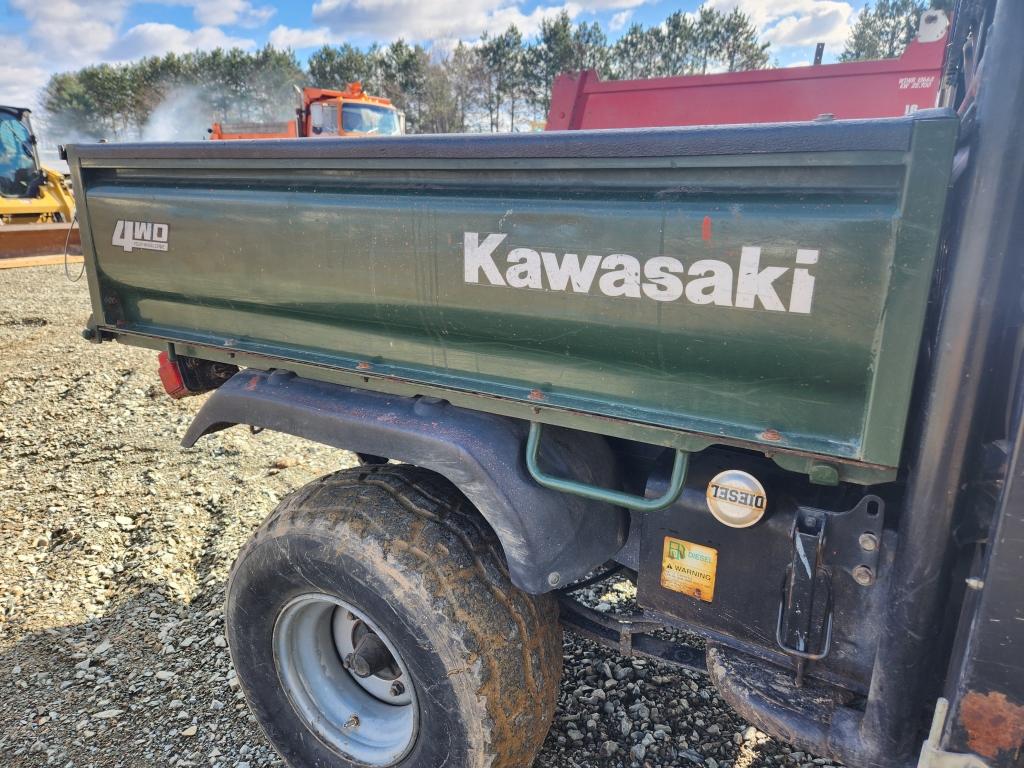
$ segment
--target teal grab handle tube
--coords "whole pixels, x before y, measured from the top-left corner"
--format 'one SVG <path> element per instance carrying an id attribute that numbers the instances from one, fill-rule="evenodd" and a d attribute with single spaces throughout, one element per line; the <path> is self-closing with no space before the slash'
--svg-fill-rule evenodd
<path id="1" fill-rule="evenodd" d="M 541 486 L 554 490 L 639 511 L 655 511 L 663 508 L 674 502 L 682 491 L 688 470 L 689 452 L 676 450 L 668 489 L 662 496 L 652 499 L 603 488 L 567 479 L 555 477 L 542 471 L 537 463 L 542 430 L 542 425 L 537 422 L 531 422 L 526 447 L 526 461 L 528 470 L 532 478 Z"/>

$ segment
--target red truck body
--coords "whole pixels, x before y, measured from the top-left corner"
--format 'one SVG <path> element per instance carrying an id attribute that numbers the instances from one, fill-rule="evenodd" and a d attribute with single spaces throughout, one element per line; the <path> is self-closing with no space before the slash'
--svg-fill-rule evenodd
<path id="1" fill-rule="evenodd" d="M 942 79 L 948 23 L 944 15 L 933 11 L 922 19 L 922 31 L 899 58 L 719 74 L 657 78 L 644 80 L 602 80 L 594 70 L 559 75 L 554 82 L 546 130 L 567 130 L 807 121 L 828 113 L 839 119 L 889 117 L 935 106 Z"/>

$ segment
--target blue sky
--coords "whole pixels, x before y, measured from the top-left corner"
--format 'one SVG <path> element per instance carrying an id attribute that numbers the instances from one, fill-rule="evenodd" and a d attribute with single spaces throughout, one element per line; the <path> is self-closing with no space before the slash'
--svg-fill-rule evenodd
<path id="1" fill-rule="evenodd" d="M 530 36 L 544 17 L 565 10 L 577 21 L 600 21 L 613 38 L 634 22 L 654 25 L 676 10 L 693 11 L 700 0 L 469 0 L 245 0 L 1 0 L 0 5 L 0 103 L 34 106 L 50 73 L 102 62 L 115 62 L 168 52 L 236 46 L 249 49 L 268 43 L 294 49 L 302 61 L 320 44 L 387 42 L 400 36 L 429 46 L 445 47 L 456 39 L 474 41 L 482 31 L 499 32 L 513 22 Z M 708 4 L 726 11 L 737 6 L 749 13 L 772 48 L 775 59 L 784 66 L 811 61 L 815 41 L 826 42 L 826 61 L 836 57 L 863 0 L 707 0 Z"/>

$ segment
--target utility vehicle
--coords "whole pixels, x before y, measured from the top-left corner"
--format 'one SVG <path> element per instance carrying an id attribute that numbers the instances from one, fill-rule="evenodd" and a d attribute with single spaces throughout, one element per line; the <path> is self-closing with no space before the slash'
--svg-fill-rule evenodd
<path id="1" fill-rule="evenodd" d="M 159 351 L 163 381 L 174 396 L 211 391 L 183 443 L 238 425 L 280 431 L 358 453 L 363 465 L 316 480 L 286 497 L 240 554 L 231 575 L 226 608 L 230 651 L 249 707 L 290 766 L 529 766 L 554 712 L 562 658 L 562 625 L 619 650 L 706 669 L 726 702 L 767 733 L 849 766 L 1020 766 L 1024 738 L 1024 389 L 1021 385 L 1024 2 L 963 2 L 957 10 L 940 106 L 901 117 L 718 127 L 321 140 L 70 146 L 92 307 L 85 338 L 137 345 Z M 624 618 L 590 610 L 572 600 L 573 588 L 613 571 L 637 581 L 638 614 Z M 666 626 L 703 634 L 706 652 L 664 638 Z"/>

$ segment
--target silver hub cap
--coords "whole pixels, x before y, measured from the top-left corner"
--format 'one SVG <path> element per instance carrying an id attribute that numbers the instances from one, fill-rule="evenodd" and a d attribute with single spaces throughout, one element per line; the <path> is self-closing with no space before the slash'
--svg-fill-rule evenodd
<path id="1" fill-rule="evenodd" d="M 414 688 L 408 670 L 393 644 L 368 617 L 344 601 L 324 594 L 312 594 L 296 598 L 281 613 L 274 628 L 274 645 L 279 677 L 294 710 L 309 729 L 333 750 L 355 761 L 374 766 L 391 766 L 406 755 L 414 742 L 417 728 L 417 708 Z"/>

